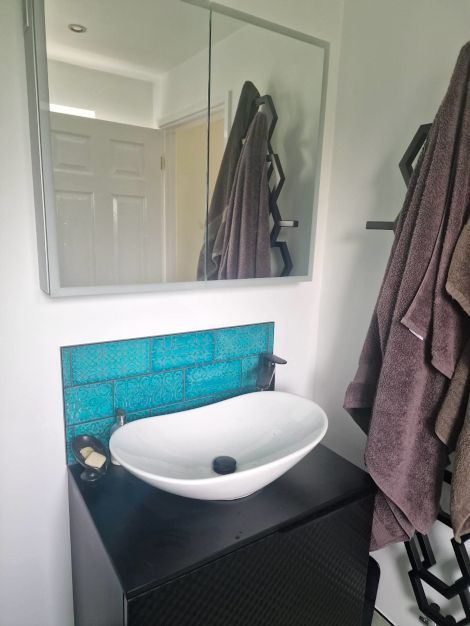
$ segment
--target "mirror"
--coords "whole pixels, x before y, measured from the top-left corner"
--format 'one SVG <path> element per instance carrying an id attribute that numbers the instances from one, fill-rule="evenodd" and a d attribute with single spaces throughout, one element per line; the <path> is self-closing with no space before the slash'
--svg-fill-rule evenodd
<path id="1" fill-rule="evenodd" d="M 137 5 L 129 0 L 26 0 L 26 48 L 41 287 L 53 296 L 154 290 L 166 285 L 203 286 L 208 282 L 250 278 L 267 279 L 283 276 L 308 278 L 311 272 L 312 235 L 317 197 L 328 44 L 228 9 L 222 14 L 209 10 L 204 1 L 140 0 Z"/>
<path id="2" fill-rule="evenodd" d="M 323 86 L 324 50 L 307 38 L 276 32 L 254 23 L 248 23 L 227 15 L 212 13 L 211 77 L 211 105 L 226 99 L 232 113 L 228 149 L 222 169 L 218 169 L 218 158 L 210 161 L 210 179 L 217 180 L 216 195 L 209 198 L 207 272 L 208 280 L 276 276 L 304 276 L 308 274 L 315 191 Z M 219 137 L 222 131 L 220 120 L 211 113 L 210 135 Z M 266 170 L 257 170 L 255 160 L 266 156 Z M 225 225 L 220 223 L 224 205 L 228 205 Z M 263 244 L 260 233 L 267 230 L 267 243 Z M 262 228 L 263 210 L 270 216 Z M 238 164 L 240 172 L 234 171 L 233 162 Z M 221 142 L 214 138 L 213 143 L 217 146 Z"/>

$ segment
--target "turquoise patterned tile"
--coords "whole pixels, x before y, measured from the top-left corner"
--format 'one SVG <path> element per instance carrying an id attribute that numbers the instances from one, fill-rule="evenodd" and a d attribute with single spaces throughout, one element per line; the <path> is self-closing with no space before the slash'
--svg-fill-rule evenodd
<path id="1" fill-rule="evenodd" d="M 271 322 L 267 324 L 268 328 L 268 352 L 273 352 L 274 350 L 274 322 Z"/>
<path id="2" fill-rule="evenodd" d="M 66 427 L 66 442 L 69 444 L 74 436 L 74 426 L 70 426 Z"/>
<path id="3" fill-rule="evenodd" d="M 66 348 L 61 348 L 61 358 L 62 374 L 63 386 L 67 387 L 71 385 L 71 366 L 70 353 L 70 349 Z"/>
<path id="4" fill-rule="evenodd" d="M 72 380 L 74 385 L 97 382 L 146 373 L 150 371 L 149 339 L 137 339 L 79 346 L 72 348 Z"/>
<path id="5" fill-rule="evenodd" d="M 204 398 L 197 398 L 183 402 L 158 408 L 155 414 L 160 415 L 175 413 L 205 406 L 212 403 L 216 401 L 214 396 L 209 396 Z"/>
<path id="6" fill-rule="evenodd" d="M 218 396 L 208 396 L 201 398 L 196 398 L 192 400 L 156 407 L 148 410 L 131 413 L 126 416 L 126 421 L 130 422 L 148 417 L 157 416 L 175 413 L 201 407 L 218 401 L 219 400 Z M 233 391 L 231 392 L 233 396 Z"/>
<path id="7" fill-rule="evenodd" d="M 61 349 L 65 420 L 66 426 L 67 463 L 73 462 L 70 447 L 71 437 L 75 434 L 95 434 L 107 443 L 116 407 L 125 409 L 127 422 L 155 415 L 169 414 L 202 406 L 255 390 L 259 352 L 273 350 L 274 322 L 209 331 L 201 331 L 167 336 L 66 347 Z"/>
<path id="8" fill-rule="evenodd" d="M 208 396 L 220 392 L 240 387 L 241 381 L 241 365 L 240 361 L 232 361 L 230 362 L 218 363 L 205 366 L 196 367 L 186 370 L 185 387 L 185 399 L 187 400 L 202 396 Z"/>
<path id="9" fill-rule="evenodd" d="M 250 388 L 241 388 L 243 389 L 238 389 L 226 391 L 221 393 L 214 396 L 213 397 L 216 402 L 220 402 L 220 401 L 241 395 L 245 395 L 254 391 Z"/>
<path id="10" fill-rule="evenodd" d="M 66 424 L 69 425 L 93 419 L 111 416 L 114 414 L 113 407 L 113 383 L 102 383 L 100 384 L 87 385 L 79 387 L 72 387 L 64 389 L 64 398 L 65 416 Z"/>
<path id="11" fill-rule="evenodd" d="M 155 413 L 156 409 L 148 409 L 146 410 L 128 413 L 126 413 L 125 418 L 126 423 L 153 416 L 157 413 Z"/>
<path id="12" fill-rule="evenodd" d="M 151 341 L 152 371 L 157 371 L 211 362 L 214 357 L 214 332 L 200 332 L 179 334 L 153 338 Z"/>
<path id="13" fill-rule="evenodd" d="M 183 398 L 183 374 L 181 370 L 115 381 L 115 404 L 116 408 L 121 408 L 130 413 L 136 412 L 166 404 L 177 402 Z"/>
<path id="14" fill-rule="evenodd" d="M 115 422 L 114 416 L 106 419 L 92 421 L 87 423 L 80 424 L 74 427 L 74 436 L 85 435 L 90 435 L 98 438 L 107 448 L 109 441 L 111 428 Z"/>
<path id="15" fill-rule="evenodd" d="M 255 356 L 242 359 L 242 387 L 246 387 L 255 388 L 259 369 L 259 356 Z"/>
<path id="16" fill-rule="evenodd" d="M 231 359 L 254 355 L 268 350 L 268 324 L 259 324 L 261 325 L 245 326 L 223 329 L 215 331 L 216 339 L 216 360 Z"/>
<path id="17" fill-rule="evenodd" d="M 67 465 L 70 465 L 76 463 L 76 461 L 72 451 L 70 443 L 67 443 L 66 446 L 66 461 Z"/>
<path id="18" fill-rule="evenodd" d="M 66 428 L 65 432 L 66 446 L 66 450 L 67 464 L 71 464 L 76 462 L 73 454 L 71 448 L 71 441 L 74 435 L 74 426 L 70 426 Z"/>

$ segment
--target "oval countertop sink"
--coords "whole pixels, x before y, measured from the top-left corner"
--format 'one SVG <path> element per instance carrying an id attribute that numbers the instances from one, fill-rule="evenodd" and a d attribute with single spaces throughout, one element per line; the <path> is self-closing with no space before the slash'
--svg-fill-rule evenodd
<path id="1" fill-rule="evenodd" d="M 110 442 L 111 453 L 129 472 L 146 482 L 165 491 L 186 497 L 208 500 L 230 500 L 250 495 L 273 481 L 292 467 L 320 442 L 326 432 L 328 423 L 325 412 L 313 401 L 289 393 L 270 391 L 246 394 L 206 406 L 178 413 L 141 419 L 127 424 L 113 433 Z M 236 471 L 222 476 L 213 470 L 213 460 L 222 456 L 232 457 L 236 462 Z"/>

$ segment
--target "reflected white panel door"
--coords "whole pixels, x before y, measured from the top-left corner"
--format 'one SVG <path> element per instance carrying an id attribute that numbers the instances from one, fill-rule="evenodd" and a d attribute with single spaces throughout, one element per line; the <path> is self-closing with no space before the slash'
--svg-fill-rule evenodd
<path id="1" fill-rule="evenodd" d="M 159 282 L 163 280 L 164 243 L 163 239 L 161 163 L 163 148 L 162 132 L 157 130 L 53 113 L 51 117 L 53 164 L 61 286 L 65 287 Z"/>

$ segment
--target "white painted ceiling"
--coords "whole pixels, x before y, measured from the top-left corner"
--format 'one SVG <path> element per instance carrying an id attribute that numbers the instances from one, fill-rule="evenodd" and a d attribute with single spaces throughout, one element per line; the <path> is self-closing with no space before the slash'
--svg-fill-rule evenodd
<path id="1" fill-rule="evenodd" d="M 84 66 L 143 79 L 152 80 L 201 51 L 208 49 L 208 11 L 188 4 L 180 0 L 45 0 L 47 51 L 50 58 Z M 216 42 L 221 40 L 242 27 L 243 23 L 227 18 L 218 17 Z M 79 35 L 68 30 L 69 23 L 77 23 L 86 26 L 87 32 Z"/>

